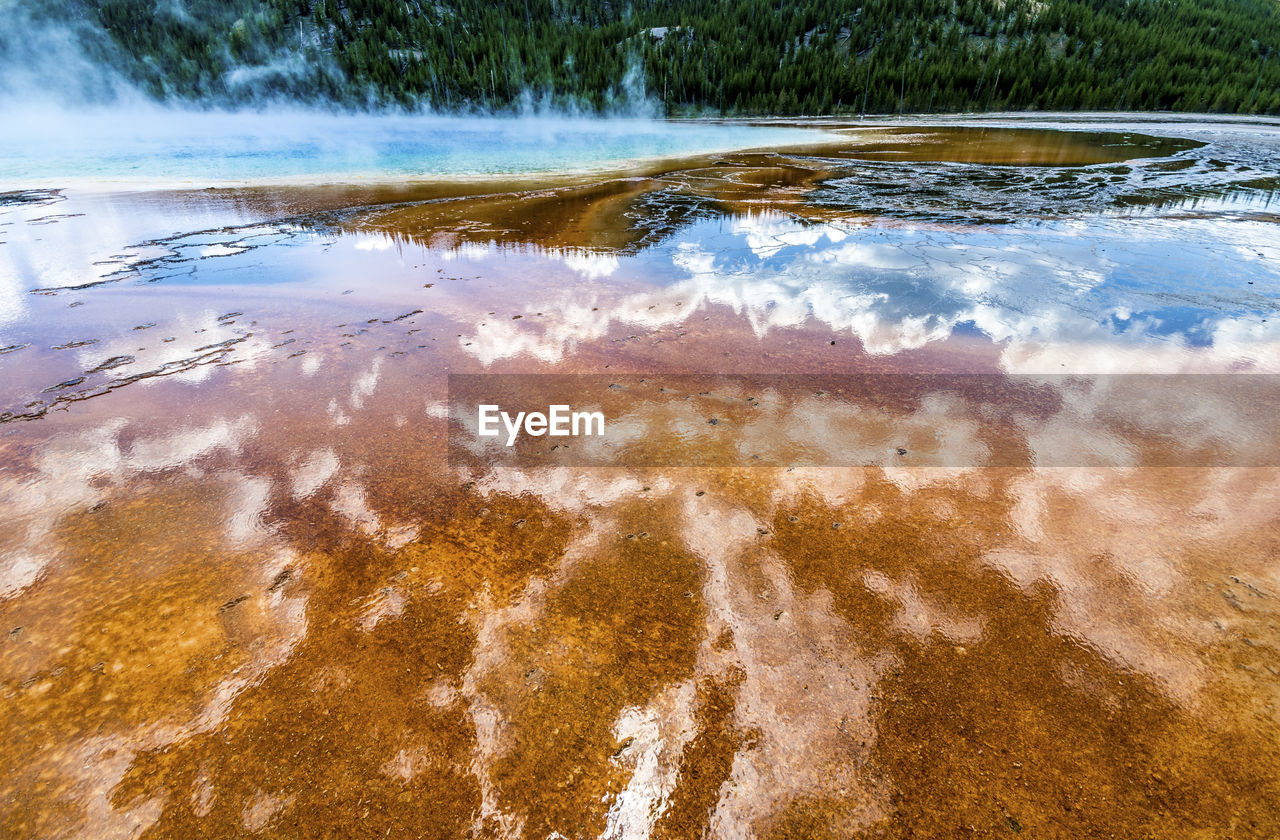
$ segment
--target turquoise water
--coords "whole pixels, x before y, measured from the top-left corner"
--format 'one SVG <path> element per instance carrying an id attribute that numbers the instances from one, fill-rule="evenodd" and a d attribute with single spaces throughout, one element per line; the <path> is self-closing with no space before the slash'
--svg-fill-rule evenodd
<path id="1" fill-rule="evenodd" d="M 183 112 L 152 108 L 70 114 L 42 111 L 11 113 L 0 133 L 0 182 L 11 187 L 56 186 L 71 181 L 200 182 L 272 182 L 486 176 L 599 170 L 647 159 L 685 156 L 817 141 L 825 135 L 817 130 L 623 118 L 597 119 L 540 116 L 519 118 L 386 115 L 339 115 L 310 112 L 256 113 Z"/>

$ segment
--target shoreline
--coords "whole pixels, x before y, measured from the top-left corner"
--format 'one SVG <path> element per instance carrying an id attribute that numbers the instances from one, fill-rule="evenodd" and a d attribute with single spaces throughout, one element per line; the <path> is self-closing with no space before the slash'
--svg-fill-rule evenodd
<path id="1" fill-rule="evenodd" d="M 1280 118 L 1152 112 L 992 112 L 988 113 L 842 117 L 709 117 L 637 119 L 631 118 L 553 118 L 558 126 L 597 128 L 623 121 L 653 126 L 684 125 L 770 128 L 819 133 L 813 139 L 761 144 L 728 144 L 715 149 L 608 160 L 579 166 L 485 172 L 424 172 L 408 174 L 345 172 L 226 179 L 112 176 L 73 176 L 55 179 L 43 176 L 9 180 L 5 194 L 35 190 L 70 191 L 89 195 L 123 193 L 220 191 L 291 188 L 403 189 L 432 197 L 461 197 L 485 194 L 475 190 L 492 185 L 510 185 L 500 193 L 532 188 L 573 186 L 598 178 L 647 177 L 709 164 L 723 155 L 804 153 L 849 146 L 859 133 L 908 128 L 993 128 L 1067 132 L 1131 131 L 1153 137 L 1197 139 L 1186 132 L 1242 129 L 1280 131 Z M 460 126 L 489 120 L 510 125 L 519 119 L 500 117 L 432 117 L 428 120 L 457 120 Z"/>

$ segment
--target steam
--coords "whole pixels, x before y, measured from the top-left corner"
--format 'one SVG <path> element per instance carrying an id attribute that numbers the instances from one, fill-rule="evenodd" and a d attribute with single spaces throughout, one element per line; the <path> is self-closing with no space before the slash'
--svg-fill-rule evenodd
<path id="1" fill-rule="evenodd" d="M 149 185 L 300 181 L 516 174 L 601 168 L 620 161 L 731 149 L 735 140 L 661 124 L 662 106 L 646 91 L 643 61 L 633 47 L 625 72 L 604 98 L 603 109 L 556 89 L 527 89 L 501 109 L 463 100 L 433 111 L 425 101 L 397 102 L 347 77 L 325 44 L 324 31 L 303 22 L 283 39 L 263 11 L 250 3 L 208 6 L 194 16 L 182 0 L 157 0 L 146 12 L 162 31 L 194 26 L 227 28 L 213 53 L 194 63 L 180 91 L 161 67 L 142 56 L 128 54 L 107 30 L 97 3 L 0 0 L 0 150 L 0 189 L 79 186 L 87 182 L 145 181 Z"/>
<path id="2" fill-rule="evenodd" d="M 646 91 L 643 62 L 636 51 L 630 52 L 626 71 L 606 96 L 603 110 L 564 92 L 526 87 L 510 104 L 497 107 L 474 101 L 457 101 L 442 109 L 432 109 L 427 100 L 393 101 L 370 85 L 361 85 L 348 77 L 323 42 L 320 30 L 299 24 L 295 34 L 274 45 L 264 32 L 263 12 L 247 12 L 237 19 L 230 3 L 224 13 L 229 34 L 194 70 L 189 95 L 177 90 L 163 71 L 148 59 L 127 53 L 96 20 L 93 9 L 60 2 L 43 4 L 34 0 L 0 0 L 0 15 L 5 22 L 0 31 L 0 111 L 31 111 L 33 105 L 74 110 L 95 107 L 135 107 L 154 102 L 181 110 L 273 111 L 304 108 L 321 112 L 495 116 L 620 117 L 649 119 L 662 116 L 662 105 Z M 217 24 L 224 21 L 199 21 L 190 14 L 181 0 L 158 0 L 148 12 L 152 19 L 170 21 L 175 27 Z"/>
<path id="3" fill-rule="evenodd" d="M 93 103 L 137 101 L 143 98 L 138 90 L 111 67 L 119 52 L 105 32 L 85 21 L 53 20 L 39 7 L 15 0 L 0 0 L 0 17 L 5 21 L 0 30 L 0 110 L 8 114 L 16 105 L 33 102 L 50 103 L 71 107 Z"/>
<path id="4" fill-rule="evenodd" d="M 149 185 L 196 182 L 203 185 L 246 182 L 515 174 L 601 168 L 605 163 L 730 149 L 735 141 L 661 124 L 662 106 L 646 91 L 643 61 L 633 50 L 623 75 L 606 95 L 602 110 L 558 90 L 526 88 L 510 105 L 492 109 L 475 102 L 455 102 L 448 109 L 432 110 L 425 101 L 391 102 L 379 92 L 350 80 L 324 45 L 322 31 L 301 24 L 283 43 L 260 14 L 233 3 L 198 20 L 180 0 L 158 0 L 148 13 L 177 27 L 227 23 L 228 36 L 194 69 L 182 96 L 158 65 L 125 52 L 99 21 L 94 4 L 0 0 L 0 144 L 0 182 L 5 188 L 73 186 L 85 181 L 147 181 Z"/>
<path id="5" fill-rule="evenodd" d="M 646 160 L 728 152 L 740 149 L 814 141 L 814 132 L 797 128 L 681 124 L 647 118 L 590 119 L 531 110 L 521 114 L 476 116 L 382 112 L 338 113 L 300 106 L 283 106 L 270 110 L 202 110 L 146 101 L 74 108 L 26 103 L 7 106 L 0 127 L 0 182 L 5 189 L 69 187 L 126 182 L 139 186 L 207 186 L 249 183 L 344 183 L 382 179 L 399 182 L 446 177 L 530 175 L 549 173 L 616 171 Z"/>
<path id="6" fill-rule="evenodd" d="M 31 2 L 27 0 L 0 0 L 0 14 L 5 22 L 0 32 L 0 108 L 9 111 L 34 104 L 72 109 L 100 106 L 134 106 L 154 101 L 198 109 L 214 106 L 259 107 L 321 100 L 315 92 L 342 92 L 346 107 L 372 104 L 368 95 L 354 89 L 330 55 L 313 49 L 302 52 L 287 48 L 270 49 L 252 26 L 245 26 L 243 19 L 231 28 L 232 37 L 212 59 L 221 72 L 201 74 L 196 98 L 182 101 L 158 67 L 123 50 L 89 12 L 70 15 L 71 4 Z M 149 12 L 153 18 L 167 19 L 178 25 L 195 22 L 180 0 L 159 0 Z"/>
<path id="7" fill-rule="evenodd" d="M 660 117 L 662 110 L 660 103 L 648 95 L 645 85 L 643 65 L 638 55 L 632 53 L 629 58 L 628 67 L 619 86 L 610 98 L 611 111 L 637 117 Z"/>

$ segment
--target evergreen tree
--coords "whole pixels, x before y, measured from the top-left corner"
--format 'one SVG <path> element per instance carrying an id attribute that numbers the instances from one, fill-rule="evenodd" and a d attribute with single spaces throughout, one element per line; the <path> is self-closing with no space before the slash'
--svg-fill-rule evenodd
<path id="1" fill-rule="evenodd" d="M 94 22 L 103 39 L 84 46 L 154 97 L 239 105 L 284 98 L 354 107 L 369 104 L 450 110 L 502 110 L 532 99 L 594 112 L 627 104 L 627 82 L 638 80 L 669 114 L 874 113 L 1040 109 L 1210 110 L 1219 112 L 1276 113 L 1280 105 L 1280 61 L 1268 60 L 1280 44 L 1280 9 L 1273 0 L 697 0 L 431 0 L 185 0 L 181 6 L 145 0 L 23 0 L 32 19 Z"/>

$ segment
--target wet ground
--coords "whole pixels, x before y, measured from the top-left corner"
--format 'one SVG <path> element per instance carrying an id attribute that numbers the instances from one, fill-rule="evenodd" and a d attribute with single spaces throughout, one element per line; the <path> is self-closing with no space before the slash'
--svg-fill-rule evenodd
<path id="1" fill-rule="evenodd" d="M 98 192 L 49 186 L 0 197 L 0 836 L 20 837 L 480 837 L 733 838 L 982 837 L 1273 838 L 1280 834 L 1280 440 L 1273 375 L 1280 374 L 1280 128 L 1252 123 L 1036 124 L 823 125 L 836 136 L 824 145 L 690 158 L 624 173 L 528 180 Z M 455 445 L 469 430 L 456 401 L 459 375 L 571 374 L 573 400 L 606 407 L 623 444 L 536 459 Z"/>

